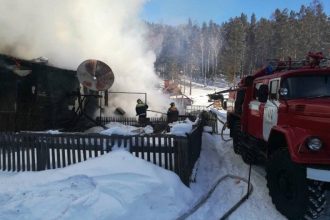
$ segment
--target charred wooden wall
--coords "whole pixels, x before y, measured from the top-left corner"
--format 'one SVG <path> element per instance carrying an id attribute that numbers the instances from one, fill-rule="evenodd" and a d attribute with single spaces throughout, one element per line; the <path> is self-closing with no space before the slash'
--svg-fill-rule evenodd
<path id="1" fill-rule="evenodd" d="M 73 116 L 74 112 L 69 107 L 74 105 L 74 97 L 69 95 L 74 91 L 79 90 L 79 83 L 75 71 L 67 70 L 54 67 L 40 63 L 18 59 L 4 55 L 0 55 L 0 130 L 5 131 L 36 130 L 55 129 L 62 128 L 68 125 Z M 21 76 L 14 70 L 31 70 L 31 73 L 25 76 Z"/>

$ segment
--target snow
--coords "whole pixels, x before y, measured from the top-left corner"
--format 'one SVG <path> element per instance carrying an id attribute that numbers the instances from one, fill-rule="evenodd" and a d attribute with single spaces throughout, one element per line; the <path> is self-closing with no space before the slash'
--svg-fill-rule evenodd
<path id="1" fill-rule="evenodd" d="M 166 170 L 134 156 L 120 148 L 105 155 L 63 168 L 38 172 L 26 172 L 16 173 L 0 172 L 0 220 L 21 219 L 134 219 L 140 220 L 167 219 L 177 219 L 195 206 L 221 178 L 229 174 L 238 177 L 229 177 L 220 182 L 208 200 L 195 212 L 188 216 L 187 219 L 196 220 L 206 220 L 218 219 L 247 192 L 247 184 L 241 178 L 248 179 L 249 168 L 232 149 L 232 142 L 222 140 L 221 136 L 209 133 L 209 128 L 204 127 L 203 141 L 201 154 L 194 171 L 190 188 L 186 187 L 175 173 Z M 234 220 L 249 219 L 257 220 L 272 219 L 280 220 L 285 219 L 275 208 L 269 196 L 265 178 L 265 171 L 263 167 L 253 166 L 251 176 L 253 191 L 248 200 L 243 203 L 228 219 Z M 109 129 L 105 130 L 99 127 L 93 128 L 87 132 L 100 132 L 107 135 L 115 134 L 130 135 L 152 132 L 150 127 L 138 128 L 114 123 L 107 125 Z M 184 135 L 191 130 L 193 123 L 187 120 L 183 123 L 173 123 L 171 127 L 171 134 Z M 195 88 L 191 97 L 195 100 L 195 104 L 206 105 L 207 101 L 206 94 L 211 93 L 209 88 Z M 212 109 L 221 119 L 225 121 L 225 112 Z M 225 130 L 225 139 L 229 139 L 227 130 Z M 319 218 L 322 219 L 329 219 L 329 215 Z M 55 130 L 48 133 L 57 133 Z"/>
<path id="2" fill-rule="evenodd" d="M 143 134 L 141 133 L 149 134 L 153 133 L 153 128 L 150 126 L 148 126 L 140 128 L 137 127 L 124 125 L 120 123 L 116 122 L 112 122 L 105 125 L 109 128 L 107 129 L 99 132 L 100 134 L 109 135 L 114 135 L 112 134 L 121 135 L 126 135 L 124 136 L 130 135 Z"/>
<path id="3" fill-rule="evenodd" d="M 191 132 L 193 126 L 193 122 L 192 122 L 188 119 L 183 122 L 174 122 L 169 124 L 170 128 L 170 134 L 172 134 L 178 136 L 185 136 Z"/>
<path id="4" fill-rule="evenodd" d="M 180 181 L 178 176 L 173 173 L 135 157 L 128 152 L 121 150 L 117 150 L 106 155 L 61 169 L 38 172 L 29 172 L 14 174 L 3 173 L 0 177 L 0 219 L 123 219 L 142 219 L 151 219 L 155 216 L 159 219 L 173 219 L 183 210 L 187 209 L 193 196 L 191 191 Z M 163 213 L 164 208 L 169 210 Z"/>

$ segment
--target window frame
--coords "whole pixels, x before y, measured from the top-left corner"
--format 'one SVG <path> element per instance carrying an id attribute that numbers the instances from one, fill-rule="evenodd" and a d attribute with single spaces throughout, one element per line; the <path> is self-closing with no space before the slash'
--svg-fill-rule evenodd
<path id="1" fill-rule="evenodd" d="M 275 78 L 270 80 L 268 85 L 269 87 L 269 92 L 268 99 L 271 100 L 279 100 L 279 92 L 281 80 L 281 78 Z M 277 82 L 277 86 L 276 91 L 275 93 L 272 93 L 273 85 L 276 81 Z"/>

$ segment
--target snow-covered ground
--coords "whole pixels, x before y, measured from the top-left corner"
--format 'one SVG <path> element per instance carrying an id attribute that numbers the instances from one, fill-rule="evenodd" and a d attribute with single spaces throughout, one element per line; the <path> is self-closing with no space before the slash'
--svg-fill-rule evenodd
<path id="1" fill-rule="evenodd" d="M 231 141 L 226 142 L 221 139 L 220 135 L 215 135 L 205 132 L 203 136 L 203 144 L 200 158 L 196 165 L 196 172 L 194 176 L 194 181 L 189 188 L 182 184 L 178 176 L 172 172 L 163 169 L 141 159 L 135 157 L 121 148 L 106 155 L 61 169 L 38 172 L 11 173 L 5 172 L 0 173 L 0 220 L 15 219 L 141 219 L 145 220 L 162 219 L 166 220 L 178 218 L 191 208 L 209 191 L 219 178 L 229 174 L 247 179 L 249 168 L 238 155 L 234 154 Z M 248 219 L 259 220 L 278 220 L 285 219 L 281 214 L 277 212 L 270 199 L 264 176 L 265 172 L 262 167 L 254 166 L 252 169 L 251 182 L 253 186 L 253 191 L 249 199 L 228 218 L 234 220 Z M 227 178 L 218 186 L 207 202 L 186 219 L 197 220 L 206 220 L 218 219 L 247 192 L 247 184 L 239 178 Z M 213 89 L 199 87 L 193 89 L 192 97 L 197 105 L 208 104 L 206 94 L 214 92 Z M 112 129 L 104 133 L 110 134 L 115 133 L 128 134 L 136 130 L 130 127 L 112 125 Z M 190 126 L 188 122 L 187 126 L 180 125 L 175 128 L 177 132 Z M 321 219 L 329 219 L 330 215 L 321 217 Z M 150 131 L 147 127 L 144 132 Z M 221 116 L 225 112 L 220 112 Z"/>

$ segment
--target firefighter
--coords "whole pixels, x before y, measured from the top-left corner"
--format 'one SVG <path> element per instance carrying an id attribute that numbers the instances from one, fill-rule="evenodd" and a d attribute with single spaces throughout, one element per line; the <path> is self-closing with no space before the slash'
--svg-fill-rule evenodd
<path id="1" fill-rule="evenodd" d="M 179 112 L 174 103 L 172 102 L 170 105 L 170 107 L 167 112 L 167 122 L 170 123 L 177 121 L 178 121 Z"/>
<path id="2" fill-rule="evenodd" d="M 146 119 L 146 112 L 148 108 L 148 105 L 144 103 L 143 102 L 141 99 L 137 99 L 136 110 L 136 114 L 139 118 L 138 119 L 139 123 L 144 123 Z"/>

